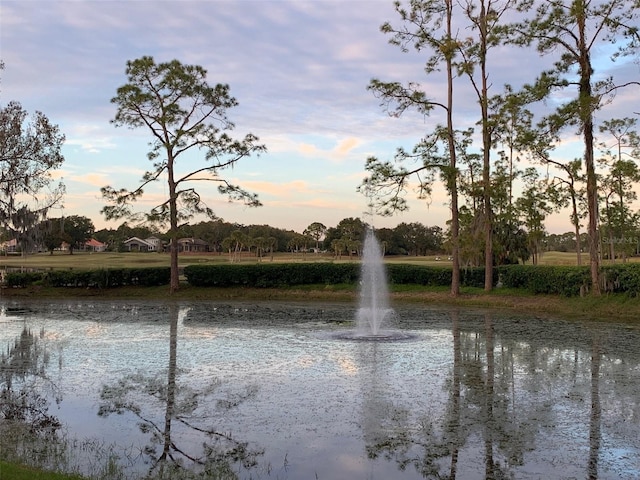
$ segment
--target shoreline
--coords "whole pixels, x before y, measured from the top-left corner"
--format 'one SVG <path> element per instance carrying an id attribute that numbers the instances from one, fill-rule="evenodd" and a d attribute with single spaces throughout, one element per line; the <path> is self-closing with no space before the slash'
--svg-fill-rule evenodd
<path id="1" fill-rule="evenodd" d="M 525 313 L 539 316 L 622 322 L 640 326 L 640 300 L 623 295 L 604 295 L 600 297 L 564 297 L 552 295 L 535 295 L 520 291 L 499 289 L 488 293 L 480 289 L 464 288 L 459 297 L 451 297 L 447 289 L 413 286 L 409 289 L 392 290 L 390 294 L 392 303 L 421 303 L 427 306 L 478 308 Z M 87 299 L 169 301 L 280 301 L 327 302 L 357 302 L 358 292 L 354 286 L 337 285 L 317 285 L 296 287 L 259 289 L 238 287 L 223 288 L 182 286 L 175 294 L 169 295 L 168 286 L 154 287 L 120 287 L 111 289 L 61 288 L 34 286 L 19 288 L 1 288 L 0 300 L 57 299 Z"/>

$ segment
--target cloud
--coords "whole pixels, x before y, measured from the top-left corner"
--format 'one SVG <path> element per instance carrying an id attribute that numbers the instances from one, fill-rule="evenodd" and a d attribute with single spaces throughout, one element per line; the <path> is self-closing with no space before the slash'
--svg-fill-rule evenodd
<path id="1" fill-rule="evenodd" d="M 301 180 L 294 180 L 289 182 L 281 183 L 265 181 L 249 180 L 235 180 L 236 183 L 241 184 L 243 188 L 261 195 L 269 195 L 275 197 L 279 197 L 290 198 L 294 196 L 305 195 L 311 194 L 315 191 L 310 188 L 308 182 Z"/>
<path id="2" fill-rule="evenodd" d="M 365 175 L 364 163 L 368 155 L 391 161 L 397 147 L 410 148 L 445 118 L 435 109 L 429 117 L 407 111 L 399 118 L 390 118 L 368 86 L 372 78 L 403 83 L 418 82 L 428 98 L 443 100 L 445 80 L 443 71 L 426 77 L 424 67 L 428 52 L 411 49 L 405 53 L 389 43 L 390 36 L 380 32 L 380 25 L 389 20 L 395 26 L 402 24 L 391 0 L 358 1 L 270 0 L 163 1 L 161 8 L 150 8 L 149 1 L 3 0 L 0 34 L 6 68 L 2 73 L 2 97 L 21 101 L 28 111 L 41 110 L 66 134 L 64 169 L 60 172 L 71 196 L 102 184 L 135 188 L 145 170 L 152 168 L 146 156 L 151 135 L 145 128 L 131 130 L 108 125 L 116 110 L 110 100 L 125 81 L 126 62 L 147 54 L 159 61 L 177 60 L 205 67 L 209 84 L 227 83 L 240 105 L 228 111 L 238 136 L 251 132 L 265 143 L 269 152 L 258 159 L 243 160 L 232 173 L 243 187 L 260 194 L 271 206 L 258 213 L 229 206 L 220 207 L 232 216 L 288 222 L 293 208 L 321 211 L 325 216 L 358 215 L 366 201 L 355 189 Z M 491 94 L 499 93 L 506 82 L 517 86 L 531 81 L 554 61 L 553 55 L 540 57 L 535 48 L 502 47 L 491 50 L 489 60 Z M 457 127 L 475 126 L 479 114 L 477 98 L 468 78 L 456 78 L 454 99 Z M 612 49 L 599 47 L 592 59 L 598 73 L 612 73 L 620 83 L 638 78 L 640 67 L 628 57 L 611 66 L 606 60 Z M 638 87 L 619 90 L 612 102 L 597 112 L 598 120 L 633 116 L 637 109 Z M 567 127 L 557 157 L 571 159 L 582 155 L 583 146 L 573 127 Z M 435 194 L 427 217 L 443 225 L 448 216 L 445 208 L 435 208 L 446 199 Z M 537 113 L 548 112 L 550 105 L 576 97 L 577 91 L 568 89 L 538 108 Z M 148 190 L 161 196 L 167 184 L 159 182 Z M 207 195 L 226 204 L 225 199 L 206 186 Z M 90 208 L 95 199 L 77 202 L 77 208 Z M 416 201 L 415 210 L 426 211 L 424 202 Z M 251 172 L 240 174 L 246 163 Z M 413 218 L 413 211 L 401 218 Z M 296 218 L 305 219 L 302 210 Z"/>
<path id="3" fill-rule="evenodd" d="M 322 158 L 334 163 L 339 163 L 343 160 L 361 145 L 363 144 L 363 140 L 353 137 L 349 137 L 338 139 L 329 137 L 327 138 L 319 138 L 317 142 L 322 144 L 290 141 L 289 144 L 295 145 L 294 147 L 299 154 L 308 157 Z M 323 145 L 329 142 L 332 144 L 330 148 L 325 148 Z"/>
<path id="4" fill-rule="evenodd" d="M 79 124 L 65 128 L 67 138 L 64 144 L 71 147 L 79 147 L 83 152 L 90 153 L 99 153 L 104 150 L 114 149 L 118 146 L 112 135 L 106 134 L 103 127 L 89 124 Z"/>
<path id="5" fill-rule="evenodd" d="M 345 203 L 340 201 L 339 199 L 315 198 L 289 201 L 282 200 L 280 201 L 269 201 L 267 205 L 269 206 L 280 207 L 300 208 L 309 209 L 327 210 L 336 211 L 341 211 L 345 209 Z"/>
<path id="6" fill-rule="evenodd" d="M 94 186 L 98 188 L 98 189 L 108 184 L 108 175 L 101 173 L 88 173 L 81 175 L 71 175 L 67 177 L 67 180 L 70 180 L 74 182 L 86 184 Z"/>
<path id="7" fill-rule="evenodd" d="M 350 137 L 341 141 L 334 150 L 334 152 L 342 156 L 346 155 L 350 153 L 359 146 L 362 142 L 356 138 Z"/>

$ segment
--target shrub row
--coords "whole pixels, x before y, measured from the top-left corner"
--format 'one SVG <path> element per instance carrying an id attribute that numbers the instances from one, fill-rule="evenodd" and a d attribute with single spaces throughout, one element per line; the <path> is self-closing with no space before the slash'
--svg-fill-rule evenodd
<path id="1" fill-rule="evenodd" d="M 88 287 L 107 288 L 132 285 L 149 286 L 168 285 L 170 281 L 170 267 L 155 267 L 153 268 L 132 268 L 85 270 L 57 270 L 44 272 L 8 273 L 5 280 L 6 285 L 12 287 L 22 287 L 36 283 L 52 287 Z"/>
<path id="2" fill-rule="evenodd" d="M 24 287 L 36 283 L 41 282 L 45 274 L 42 272 L 35 272 L 13 273 L 14 272 L 6 274 L 4 283 L 8 286 L 13 287 Z"/>
<path id="3" fill-rule="evenodd" d="M 356 283 L 360 277 L 360 263 L 333 264 L 308 262 L 310 263 L 226 265 L 193 265 L 185 267 L 184 272 L 189 283 L 194 286 L 213 287 L 243 286 L 264 288 L 310 284 L 325 284 Z M 36 283 L 53 287 L 88 287 L 107 288 L 131 285 L 148 286 L 168 285 L 170 281 L 170 267 L 134 268 L 87 270 L 59 270 L 43 272 L 8 273 L 5 278 L 6 285 L 12 287 L 22 287 Z M 567 296 L 582 295 L 590 290 L 590 272 L 588 266 L 553 266 L 507 265 L 496 268 L 494 280 L 507 288 L 524 289 L 536 294 L 557 294 Z M 451 269 L 446 267 L 435 267 L 399 264 L 388 264 L 387 269 L 388 281 L 393 284 L 415 284 L 427 286 L 446 286 L 451 284 Z M 603 292 L 622 293 L 633 297 L 640 296 L 640 263 L 607 265 L 602 267 L 601 286 Z M 461 269 L 461 284 L 465 286 L 484 287 L 484 268 Z"/>
<path id="4" fill-rule="evenodd" d="M 507 265 L 498 267 L 495 275 L 503 286 L 509 288 L 525 289 L 535 294 L 558 294 L 566 296 L 575 296 L 586 292 L 590 283 L 589 267 L 565 266 L 544 266 L 522 265 Z"/>
<path id="5" fill-rule="evenodd" d="M 243 286 L 264 288 L 308 284 L 327 284 L 354 283 L 360 276 L 359 264 L 353 263 L 343 264 L 311 263 L 299 263 L 231 265 L 191 265 L 185 267 L 184 273 L 189 284 L 202 287 L 208 287 L 215 286 L 220 287 Z"/>
<path id="6" fill-rule="evenodd" d="M 501 283 L 504 287 L 525 289 L 535 294 L 558 294 L 566 296 L 573 296 L 585 294 L 590 290 L 591 279 L 589 266 L 543 266 L 521 265 L 509 265 L 496 268 Z M 640 264 L 634 263 L 608 265 L 601 267 L 601 292 L 606 293 L 623 293 L 633 297 L 640 295 Z"/>
<path id="7" fill-rule="evenodd" d="M 620 293 L 624 293 L 632 297 L 640 296 L 640 264 L 634 263 L 608 265 L 602 268 L 601 283 L 602 290 L 606 292 Z"/>
<path id="8" fill-rule="evenodd" d="M 360 277 L 360 265 L 356 263 L 335 264 L 333 263 L 311 263 L 281 264 L 219 265 L 193 265 L 185 267 L 184 273 L 190 285 L 206 287 L 211 286 L 226 287 L 233 286 L 266 287 L 291 286 L 306 284 L 323 284 L 356 283 Z M 428 286 L 445 286 L 451 284 L 451 269 L 444 267 L 431 267 L 414 265 L 388 264 L 387 269 L 388 282 L 396 284 L 416 284 Z M 461 284 L 468 286 L 484 286 L 484 268 L 461 270 Z"/>
<path id="9" fill-rule="evenodd" d="M 451 283 L 452 273 L 452 269 L 447 267 L 435 267 L 414 265 L 390 264 L 386 266 L 390 283 L 399 284 L 416 284 L 428 286 L 449 286 Z M 460 270 L 460 281 L 462 286 L 480 287 L 484 287 L 484 273 L 485 271 L 483 267 L 478 267 Z"/>

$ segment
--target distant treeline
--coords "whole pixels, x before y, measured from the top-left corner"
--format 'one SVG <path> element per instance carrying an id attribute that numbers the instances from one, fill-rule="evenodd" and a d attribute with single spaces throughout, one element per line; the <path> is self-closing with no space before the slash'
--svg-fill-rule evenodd
<path id="1" fill-rule="evenodd" d="M 323 251 L 339 256 L 359 255 L 367 225 L 359 218 L 345 218 L 334 227 L 328 227 L 318 222 L 311 223 L 302 233 L 264 225 L 245 225 L 217 220 L 182 226 L 179 236 L 183 238 L 196 238 L 207 242 L 210 252 L 244 254 L 249 253 L 260 256 L 265 256 L 272 252 L 300 252 Z M 428 227 L 420 223 L 401 223 L 394 228 L 384 228 L 376 229 L 376 233 L 382 244 L 387 255 L 412 255 L 417 256 L 445 254 L 446 250 L 444 233 L 441 227 L 435 226 Z M 167 233 L 160 233 L 145 227 L 133 227 L 124 222 L 118 229 L 103 229 L 95 232 L 94 238 L 108 245 L 109 251 L 124 251 L 124 241 L 134 236 L 143 239 L 155 236 L 166 242 L 170 239 Z"/>
<path id="2" fill-rule="evenodd" d="M 195 238 L 205 241 L 210 252 L 230 255 L 231 259 L 247 256 L 266 257 L 274 253 L 296 253 L 323 252 L 339 258 L 359 255 L 367 226 L 360 218 L 345 218 L 334 227 L 328 227 L 318 222 L 313 222 L 302 233 L 264 225 L 245 225 L 217 220 L 182 226 L 180 232 L 180 238 Z M 376 228 L 376 235 L 383 247 L 385 255 L 427 256 L 449 255 L 450 249 L 448 232 L 437 226 L 427 226 L 418 222 L 398 224 L 395 228 Z M 499 227 L 495 232 L 494 265 L 521 263 L 531 258 L 531 250 L 524 231 L 513 231 Z M 118 229 L 105 229 L 95 232 L 94 238 L 108 245 L 109 251 L 125 251 L 124 241 L 134 236 L 142 239 L 155 236 L 168 243 L 168 234 L 150 230 L 145 227 L 133 227 L 124 222 Z M 568 232 L 564 234 L 547 234 L 539 243 L 540 249 L 548 251 L 576 252 L 575 233 Z M 471 267 L 485 264 L 479 242 L 471 237 L 461 243 L 461 258 L 463 267 Z M 586 234 L 581 234 L 581 245 L 587 245 Z"/>

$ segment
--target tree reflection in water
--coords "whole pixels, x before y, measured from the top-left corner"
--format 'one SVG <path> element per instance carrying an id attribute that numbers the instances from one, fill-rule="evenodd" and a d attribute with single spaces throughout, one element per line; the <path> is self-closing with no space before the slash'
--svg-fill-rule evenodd
<path id="1" fill-rule="evenodd" d="M 447 383 L 449 394 L 444 416 L 435 419 L 426 412 L 420 417 L 417 425 L 411 426 L 409 411 L 402 415 L 397 412 L 386 419 L 378 418 L 377 428 L 370 426 L 369 430 L 375 431 L 376 435 L 365 435 L 366 448 L 369 458 L 376 458 L 381 455 L 390 460 L 395 460 L 401 471 L 412 465 L 424 478 L 435 479 L 456 479 L 460 449 L 465 444 L 465 436 L 469 435 L 471 423 L 463 419 L 462 410 L 468 408 L 463 403 L 462 386 L 466 367 L 469 390 L 474 390 L 472 397 L 479 398 L 486 397 L 477 390 L 484 382 L 479 381 L 477 366 L 477 356 L 475 350 L 471 356 L 463 355 L 458 310 L 453 310 L 450 314 L 452 326 L 453 346 L 453 363 L 450 379 Z M 365 419 L 369 417 L 369 423 L 374 425 L 375 421 L 371 417 L 376 413 L 370 410 L 364 412 Z M 425 390 L 425 396 L 429 397 L 429 392 Z M 388 407 L 385 412 L 393 412 Z M 376 409 L 378 413 L 386 410 Z"/>
<path id="2" fill-rule="evenodd" d="M 178 472 L 187 475 L 190 471 L 222 479 L 237 479 L 234 466 L 239 464 L 245 469 L 250 469 L 257 465 L 257 459 L 264 451 L 249 449 L 248 443 L 239 441 L 229 434 L 216 431 L 214 427 L 198 425 L 198 407 L 215 403 L 222 408 L 231 408 L 256 394 L 257 390 L 250 388 L 239 394 L 231 401 L 212 398 L 218 383 L 214 381 L 206 388 L 197 390 L 178 383 L 179 371 L 177 359 L 178 327 L 180 312 L 178 305 L 172 304 L 168 308 L 170 323 L 168 368 L 166 375 L 148 376 L 142 373 L 128 375 L 113 385 L 104 385 L 100 397 L 102 402 L 99 407 L 98 415 L 123 414 L 128 411 L 137 417 L 139 427 L 142 433 L 150 435 L 150 440 L 142 452 L 150 466 L 148 476 L 152 478 L 173 478 Z M 175 438 L 176 423 L 187 430 L 203 436 L 201 452 L 192 452 L 193 441 L 185 448 L 178 444 Z M 160 423 L 154 419 L 153 406 L 150 402 L 154 402 L 156 407 L 164 408 L 164 421 Z"/>
<path id="3" fill-rule="evenodd" d="M 49 361 L 49 356 L 46 350 L 40 343 L 38 337 L 25 327 L 12 346 L 0 355 L 0 416 L 6 421 L 18 421 L 27 425 L 32 432 L 52 434 L 61 426 L 57 418 L 48 414 L 48 401 L 40 392 L 50 390 L 58 403 L 62 400 L 56 386 L 47 376 L 45 371 Z M 44 337 L 44 330 L 41 330 L 40 337 Z"/>
<path id="4" fill-rule="evenodd" d="M 369 458 L 383 457 L 396 462 L 401 471 L 412 465 L 423 478 L 433 479 L 480 478 L 495 480 L 514 478 L 517 467 L 524 465 L 527 452 L 534 452 L 540 434 L 555 429 L 553 405 L 546 393 L 554 390 L 554 382 L 566 389 L 568 384 L 576 386 L 578 371 L 577 350 L 572 359 L 561 354 L 551 346 L 525 344 L 505 337 L 497 345 L 494 321 L 490 314 L 484 314 L 484 328 L 473 331 L 461 331 L 458 311 L 450 311 L 453 359 L 446 386 L 449 393 L 444 415 L 437 416 L 425 411 L 416 424 L 407 409 L 404 413 L 389 399 L 384 403 L 384 389 L 377 385 L 370 390 L 379 398 L 365 402 L 365 442 Z M 590 480 L 597 480 L 601 441 L 601 413 L 600 390 L 602 353 L 596 332 L 592 337 L 591 361 L 582 367 L 590 369 L 582 378 L 590 378 L 589 454 L 585 471 Z M 484 470 L 469 471 L 469 461 L 465 472 L 458 471 L 462 457 L 482 451 L 484 458 Z M 516 360 L 527 370 L 516 383 Z M 579 393 L 568 391 L 565 398 L 580 402 L 582 398 Z M 379 383 L 384 371 L 377 371 L 373 378 Z M 574 380 L 567 383 L 565 376 Z"/>
<path id="5" fill-rule="evenodd" d="M 600 392 L 600 376 L 601 354 L 600 344 L 597 337 L 593 335 L 591 358 L 591 409 L 589 433 L 589 449 L 588 476 L 589 480 L 597 480 L 598 476 L 598 462 L 601 440 L 601 415 Z"/>
<path id="6" fill-rule="evenodd" d="M 19 458 L 28 455 L 32 461 L 45 460 L 56 447 L 57 434 L 62 425 L 58 418 L 50 414 L 47 393 L 59 403 L 62 399 L 57 387 L 46 374 L 46 368 L 49 362 L 49 354 L 39 340 L 45 335 L 42 329 L 38 337 L 25 327 L 20 335 L 0 356 L 0 430 L 0 450 L 4 459 Z"/>

